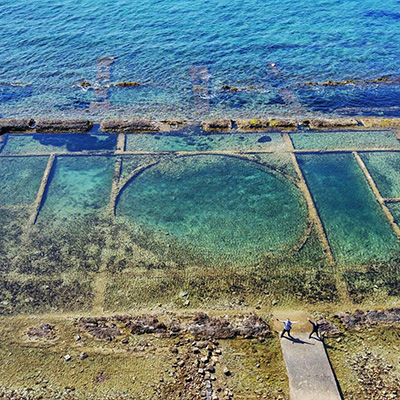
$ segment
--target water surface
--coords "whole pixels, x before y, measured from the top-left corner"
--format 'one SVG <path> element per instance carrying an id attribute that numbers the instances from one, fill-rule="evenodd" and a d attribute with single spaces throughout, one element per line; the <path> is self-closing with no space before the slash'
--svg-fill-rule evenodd
<path id="1" fill-rule="evenodd" d="M 112 1 L 32 0 L 0 0 L 0 40 L 2 44 L 2 62 L 0 68 L 0 116 L 82 116 L 101 117 L 138 115 L 156 118 L 168 117 L 195 118 L 213 115 L 249 116 L 313 111 L 354 114 L 399 115 L 398 99 L 400 91 L 398 77 L 400 69 L 400 16 L 398 0 L 360 0 L 331 2 L 324 0 L 294 2 L 289 0 L 208 1 L 170 0 L 147 1 L 129 0 Z M 97 60 L 109 56 L 115 57 L 114 63 L 103 72 Z M 140 86 L 116 87 L 93 90 L 123 81 L 139 82 Z M 342 81 L 351 79 L 356 82 L 345 86 L 321 86 L 326 81 Z M 302 104 L 300 108 L 287 98 L 288 87 Z M 372 83 L 367 80 L 389 75 L 387 82 Z M 90 87 L 80 87 L 83 81 L 90 82 Z M 275 63 L 276 70 L 268 64 Z"/>

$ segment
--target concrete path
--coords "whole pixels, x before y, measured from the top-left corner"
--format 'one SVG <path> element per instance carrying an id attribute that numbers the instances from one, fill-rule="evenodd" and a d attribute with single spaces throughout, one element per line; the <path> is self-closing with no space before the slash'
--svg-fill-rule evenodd
<path id="1" fill-rule="evenodd" d="M 289 379 L 290 391 L 290 396 L 291 400 L 342 400 L 323 344 L 323 342 L 316 339 L 308 339 L 308 333 L 299 333 L 292 329 L 293 340 L 286 338 L 281 338 L 281 345 Z"/>

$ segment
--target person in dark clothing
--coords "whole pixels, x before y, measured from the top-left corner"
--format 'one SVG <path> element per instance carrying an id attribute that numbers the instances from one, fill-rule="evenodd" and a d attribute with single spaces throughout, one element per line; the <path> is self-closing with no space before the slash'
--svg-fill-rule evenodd
<path id="1" fill-rule="evenodd" d="M 281 334 L 281 338 L 283 337 L 285 333 L 287 333 L 289 337 L 289 338 L 293 339 L 293 338 L 290 333 L 291 329 L 293 323 L 297 323 L 299 321 L 291 321 L 289 318 L 285 321 L 283 321 L 279 319 L 276 320 L 280 322 L 281 322 L 285 325 L 284 326 L 283 330 Z"/>
<path id="2" fill-rule="evenodd" d="M 309 318 L 306 319 L 310 322 L 310 323 L 312 326 L 312 331 L 309 336 L 309 340 L 314 333 L 317 335 L 318 339 L 322 339 L 321 338 L 319 334 L 319 328 L 323 325 L 322 323 L 318 323 L 315 321 L 313 321 Z"/>

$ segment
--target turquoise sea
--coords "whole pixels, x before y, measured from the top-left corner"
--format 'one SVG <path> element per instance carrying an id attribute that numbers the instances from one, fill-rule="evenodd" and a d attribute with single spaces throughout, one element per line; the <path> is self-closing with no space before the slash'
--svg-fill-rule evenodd
<path id="1" fill-rule="evenodd" d="M 0 37 L 2 61 L 0 65 L 0 117 L 27 116 L 40 116 L 108 118 L 138 115 L 153 118 L 184 118 L 197 119 L 223 115 L 235 117 L 278 114 L 334 113 L 344 115 L 400 115 L 400 0 L 309 0 L 297 1 L 281 0 L 215 1 L 163 0 L 144 1 L 132 0 L 58 0 L 0 0 Z M 326 81 L 353 81 L 343 85 L 320 85 Z M 117 86 L 121 82 L 137 82 L 141 86 Z"/>

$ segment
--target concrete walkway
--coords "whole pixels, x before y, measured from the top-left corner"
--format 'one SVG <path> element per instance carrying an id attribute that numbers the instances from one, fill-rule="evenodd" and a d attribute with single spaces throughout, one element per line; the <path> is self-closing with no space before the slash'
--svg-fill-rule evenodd
<path id="1" fill-rule="evenodd" d="M 322 341 L 315 338 L 308 339 L 308 333 L 298 333 L 295 328 L 292 332 L 293 340 L 286 337 L 281 339 L 281 345 L 289 379 L 290 391 L 290 396 L 291 400 L 342 400 Z"/>

